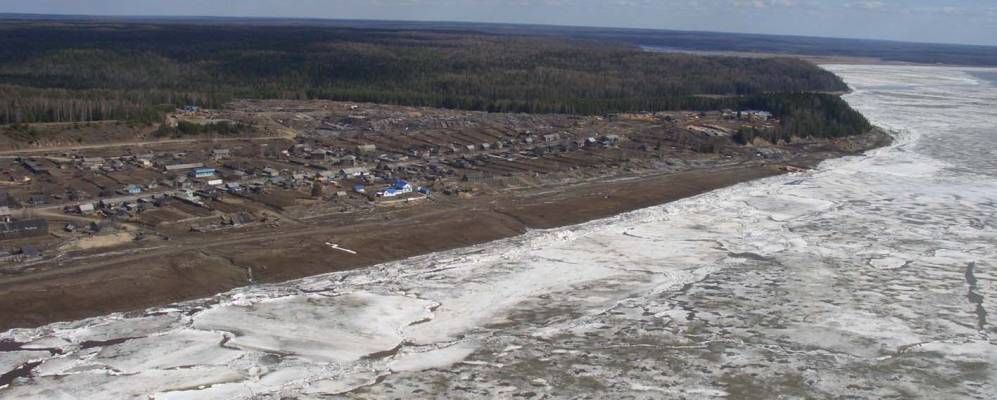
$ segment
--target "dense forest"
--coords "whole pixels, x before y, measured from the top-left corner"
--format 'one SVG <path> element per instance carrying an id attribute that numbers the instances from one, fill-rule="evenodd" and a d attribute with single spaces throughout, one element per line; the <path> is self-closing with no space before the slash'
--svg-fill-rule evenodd
<path id="1" fill-rule="evenodd" d="M 847 91 L 841 79 L 807 62 L 789 58 L 733 58 L 645 52 L 630 44 L 546 36 L 502 35 L 463 31 L 424 31 L 305 26 L 287 26 L 74 22 L 27 22 L 9 21 L 0 23 L 0 123 L 62 122 L 118 119 L 149 122 L 159 120 L 164 112 L 186 103 L 215 108 L 237 98 L 328 99 L 508 112 L 600 114 L 638 111 L 764 108 L 782 117 L 784 130 L 806 135 L 840 135 L 868 129 L 868 123 L 836 97 L 813 93 Z"/>
<path id="2" fill-rule="evenodd" d="M 752 128 L 746 128 L 739 131 L 734 138 L 737 142 L 748 143 L 757 137 L 762 138 L 774 143 L 783 140 L 788 140 L 794 136 L 809 136 L 827 138 L 842 137 L 867 133 L 872 127 L 865 117 L 851 108 L 847 103 L 838 96 L 822 94 L 792 93 L 775 95 L 753 96 L 744 99 L 740 105 L 749 108 L 769 111 L 781 118 L 781 125 L 773 130 L 760 130 Z"/>

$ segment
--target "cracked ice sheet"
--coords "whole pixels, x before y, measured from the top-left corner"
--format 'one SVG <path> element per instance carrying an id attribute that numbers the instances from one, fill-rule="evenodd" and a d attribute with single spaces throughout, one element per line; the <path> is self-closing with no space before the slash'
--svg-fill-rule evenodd
<path id="1" fill-rule="evenodd" d="M 104 365 L 120 373 L 136 373 L 152 369 L 171 369 L 185 367 L 212 365 L 224 365 L 241 356 L 241 352 L 218 346 L 226 338 L 221 333 L 192 330 L 182 330 L 128 341 L 118 345 L 106 347 L 100 350 L 89 362 Z M 154 348 L 157 352 L 149 352 Z"/>
<path id="2" fill-rule="evenodd" d="M 28 362 L 34 360 L 45 359 L 47 354 L 34 351 L 12 351 L 10 352 L 6 352 L 0 353 L 0 374 L 4 374 L 15 369 Z"/>
<path id="3" fill-rule="evenodd" d="M 72 400 L 89 399 L 146 399 L 155 393 L 190 389 L 239 380 L 243 377 L 237 372 L 226 367 L 206 367 L 199 368 L 164 370 L 149 370 L 133 375 L 111 375 L 103 373 L 82 373 L 59 376 L 40 377 L 34 385 L 14 385 L 1 394 L 4 398 L 20 399 Z"/>
<path id="4" fill-rule="evenodd" d="M 332 297 L 318 296 L 299 296 L 262 301 L 247 307 L 230 305 L 209 310 L 195 317 L 193 327 L 197 329 L 224 331 L 236 336 L 226 345 L 237 348 L 294 356 L 320 362 L 344 362 L 355 361 L 370 354 L 394 349 L 402 342 L 400 328 L 431 316 L 429 309 L 435 303 L 403 296 L 388 296 L 357 292 Z"/>
<path id="5" fill-rule="evenodd" d="M 477 349 L 476 345 L 469 343 L 460 343 L 438 349 L 421 352 L 412 352 L 400 354 L 389 364 L 390 368 L 393 372 L 409 372 L 448 367 L 465 359 Z"/>

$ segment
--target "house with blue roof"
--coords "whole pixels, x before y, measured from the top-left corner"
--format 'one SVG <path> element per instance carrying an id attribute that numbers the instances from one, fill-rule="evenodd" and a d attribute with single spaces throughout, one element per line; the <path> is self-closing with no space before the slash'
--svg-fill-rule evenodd
<path id="1" fill-rule="evenodd" d="M 394 182 L 392 186 L 378 193 L 379 196 L 386 197 L 393 197 L 413 192 L 413 186 L 408 182 L 404 180 L 399 179 Z"/>

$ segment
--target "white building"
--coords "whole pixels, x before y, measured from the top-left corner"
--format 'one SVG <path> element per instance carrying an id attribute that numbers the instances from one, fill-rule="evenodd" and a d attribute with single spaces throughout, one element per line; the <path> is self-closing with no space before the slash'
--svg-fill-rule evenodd
<path id="1" fill-rule="evenodd" d="M 361 167 L 353 167 L 349 168 L 344 168 L 339 171 L 339 175 L 346 177 L 356 177 L 365 175 L 369 172 L 367 168 Z"/>

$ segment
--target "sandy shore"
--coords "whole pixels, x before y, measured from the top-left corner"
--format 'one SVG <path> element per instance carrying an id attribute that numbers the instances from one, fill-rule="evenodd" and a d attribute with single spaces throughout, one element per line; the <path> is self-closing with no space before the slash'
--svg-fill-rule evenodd
<path id="1" fill-rule="evenodd" d="M 518 235 L 530 229 L 543 229 L 570 225 L 664 203 L 747 181 L 771 176 L 786 172 L 780 166 L 751 163 L 739 166 L 694 170 L 660 175 L 640 176 L 618 181 L 581 183 L 552 190 L 478 197 L 458 202 L 431 203 L 345 220 L 330 219 L 306 225 L 225 233 L 202 242 L 195 239 L 148 248 L 136 248 L 67 265 L 47 272 L 0 279 L 0 330 L 38 326 L 57 321 L 80 319 L 109 313 L 135 311 L 176 302 L 207 297 L 249 284 L 278 282 L 324 273 L 364 267 L 424 254 L 477 244 Z M 806 165 L 849 153 L 838 151 L 803 156 L 797 164 Z M 357 252 L 352 254 L 331 248 L 328 242 Z"/>

